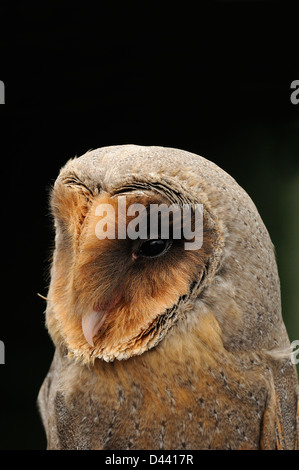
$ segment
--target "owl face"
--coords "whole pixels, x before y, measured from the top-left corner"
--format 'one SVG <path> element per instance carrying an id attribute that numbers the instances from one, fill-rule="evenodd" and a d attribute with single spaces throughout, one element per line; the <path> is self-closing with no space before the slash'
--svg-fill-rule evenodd
<path id="1" fill-rule="evenodd" d="M 186 239 L 184 235 L 184 220 L 180 211 L 170 213 L 168 236 L 161 236 L 163 217 L 163 211 L 157 215 L 158 224 L 155 237 L 151 236 L 151 207 L 169 207 L 172 202 L 162 191 L 148 190 L 142 191 L 132 188 L 111 194 L 103 191 L 93 196 L 86 186 L 67 182 L 56 185 L 52 195 L 52 207 L 56 222 L 56 246 L 48 306 L 55 314 L 49 315 L 48 325 L 56 339 L 67 347 L 69 353 L 88 362 L 98 358 L 108 361 L 127 358 L 141 354 L 161 341 L 170 327 L 179 320 L 176 310 L 179 303 L 190 295 L 194 284 L 200 280 L 204 274 L 217 237 L 205 213 L 203 217 L 203 243 L 199 249 L 186 250 Z M 133 208 L 141 208 L 137 225 Z M 195 212 L 191 210 L 191 228 L 195 228 Z M 174 228 L 179 226 L 180 237 L 174 237 Z M 132 223 L 137 229 L 132 237 Z M 103 228 L 106 229 L 107 236 L 103 237 Z"/>

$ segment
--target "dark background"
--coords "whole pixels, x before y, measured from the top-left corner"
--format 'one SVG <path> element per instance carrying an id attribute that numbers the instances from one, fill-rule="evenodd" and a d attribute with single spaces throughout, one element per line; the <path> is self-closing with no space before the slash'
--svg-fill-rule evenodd
<path id="1" fill-rule="evenodd" d="M 213 161 L 233 176 L 254 200 L 275 244 L 282 287 L 283 313 L 291 341 L 299 338 L 298 312 L 299 236 L 299 107 L 290 103 L 291 81 L 299 79 L 299 19 L 297 2 L 219 1 L 207 3 L 174 2 L 162 8 L 158 2 L 110 3 L 99 2 L 96 10 L 87 6 L 78 8 L 71 3 L 31 5 L 25 2 L 9 10 L 7 4 L 1 7 L 0 79 L 5 82 L 6 104 L 0 107 L 2 215 L 2 306 L 0 317 L 0 339 L 5 342 L 6 364 L 0 366 L 0 449 L 45 449 L 46 441 L 36 406 L 38 391 L 50 365 L 54 349 L 44 326 L 45 303 L 36 293 L 47 294 L 49 260 L 53 238 L 52 222 L 48 212 L 48 192 L 62 165 L 70 158 L 101 146 L 130 143 L 176 147 L 200 154 Z"/>

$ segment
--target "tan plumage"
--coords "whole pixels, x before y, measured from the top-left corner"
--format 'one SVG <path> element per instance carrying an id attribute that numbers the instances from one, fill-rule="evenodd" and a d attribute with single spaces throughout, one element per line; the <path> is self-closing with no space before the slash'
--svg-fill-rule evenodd
<path id="1" fill-rule="evenodd" d="M 56 347 L 53 363 L 39 394 L 39 405 L 47 436 L 49 449 L 254 449 L 292 449 L 298 447 L 298 385 L 296 372 L 289 355 L 290 344 L 281 315 L 279 279 L 271 240 L 252 201 L 230 176 L 214 164 L 196 155 L 176 149 L 125 145 L 98 149 L 68 162 L 56 180 L 50 201 L 55 220 L 56 238 L 46 316 L 47 327 Z M 133 258 L 132 253 L 132 240 L 99 240 L 95 235 L 95 226 L 98 220 L 95 209 L 100 203 L 109 203 L 116 208 L 118 196 L 126 194 L 128 204 L 140 202 L 146 205 L 152 203 L 204 204 L 203 247 L 199 250 L 185 251 L 181 241 L 176 241 L 166 253 L 156 258 Z M 84 327 L 90 311 L 96 309 L 109 313 L 101 318 L 101 324 L 89 341 Z"/>

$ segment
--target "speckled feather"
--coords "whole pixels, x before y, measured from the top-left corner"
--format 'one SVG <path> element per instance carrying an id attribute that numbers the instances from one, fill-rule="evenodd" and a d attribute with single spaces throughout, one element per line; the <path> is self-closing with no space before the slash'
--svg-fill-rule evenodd
<path id="1" fill-rule="evenodd" d="M 47 327 L 56 347 L 53 363 L 40 391 L 38 401 L 50 449 L 291 449 L 298 448 L 298 379 L 289 355 L 284 353 L 290 345 L 281 314 L 280 287 L 272 242 L 253 202 L 235 180 L 212 162 L 188 152 L 170 148 L 123 145 L 92 150 L 79 158 L 69 160 L 60 172 L 53 189 L 51 206 L 55 220 L 56 237 L 46 315 Z M 204 204 L 204 244 L 201 252 L 187 258 L 176 265 L 169 266 L 170 278 L 176 280 L 175 288 L 166 287 L 166 293 L 153 291 L 153 299 L 136 299 L 141 316 L 139 324 L 135 316 L 129 331 L 120 317 L 131 314 L 125 305 L 119 307 L 118 316 L 111 316 L 110 327 L 100 335 L 95 349 L 85 342 L 78 319 L 92 288 L 98 280 L 91 269 L 94 246 L 90 240 L 93 227 L 92 209 L 105 193 L 109 198 L 128 190 L 133 194 L 135 190 L 149 191 L 176 203 Z M 151 280 L 164 279 L 152 269 Z M 105 260 L 107 244 L 98 246 Z M 100 270 L 107 283 L 115 278 Z M 147 292 L 146 278 L 140 288 Z M 109 245 L 109 252 L 119 248 Z M 135 299 L 133 292 L 129 300 Z"/>

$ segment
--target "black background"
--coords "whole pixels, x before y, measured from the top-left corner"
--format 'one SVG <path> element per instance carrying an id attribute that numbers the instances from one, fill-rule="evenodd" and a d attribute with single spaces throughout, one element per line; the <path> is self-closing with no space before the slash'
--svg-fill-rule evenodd
<path id="1" fill-rule="evenodd" d="M 290 83 L 299 78 L 299 19 L 297 2 L 245 1 L 219 2 L 173 2 L 168 4 L 156 2 L 112 3 L 99 2 L 96 9 L 86 4 L 77 7 L 71 2 L 31 4 L 27 2 L 2 7 L 1 60 L 0 79 L 5 82 L 6 104 L 0 107 L 2 213 L 2 306 L 0 317 L 0 339 L 5 343 L 6 363 L 0 367 L 0 449 L 45 449 L 46 442 L 36 405 L 38 391 L 50 365 L 54 349 L 44 326 L 45 303 L 36 293 L 47 294 L 49 260 L 54 233 L 48 210 L 48 193 L 62 165 L 70 158 L 100 146 L 129 143 L 177 147 L 205 156 L 228 172 L 245 188 L 256 204 L 275 244 L 281 280 L 284 317 L 291 340 L 299 338 L 297 296 L 299 253 L 297 246 L 299 182 L 299 107 L 290 102 Z"/>

